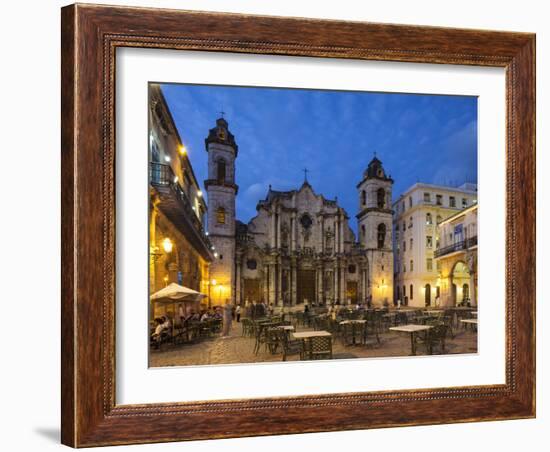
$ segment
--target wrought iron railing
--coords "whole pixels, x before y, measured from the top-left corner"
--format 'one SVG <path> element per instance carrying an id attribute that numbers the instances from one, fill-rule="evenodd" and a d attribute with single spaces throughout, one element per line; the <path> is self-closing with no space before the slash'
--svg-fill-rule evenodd
<path id="1" fill-rule="evenodd" d="M 461 251 L 466 250 L 472 247 L 477 245 L 477 240 L 478 240 L 477 236 L 470 237 L 466 239 L 443 248 L 437 249 L 434 253 L 434 257 L 440 257 L 457 251 Z"/>
<path id="2" fill-rule="evenodd" d="M 170 165 L 157 162 L 150 162 L 149 167 L 149 181 L 152 186 L 161 187 L 168 187 L 179 201 L 185 216 L 193 225 L 209 249 L 211 248 L 211 243 L 204 230 L 203 225 L 193 209 L 192 205 L 186 193 L 181 186 Z"/>

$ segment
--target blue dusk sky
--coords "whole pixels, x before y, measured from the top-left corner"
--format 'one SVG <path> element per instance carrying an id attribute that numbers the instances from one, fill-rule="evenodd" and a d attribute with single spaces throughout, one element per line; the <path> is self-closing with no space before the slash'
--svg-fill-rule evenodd
<path id="1" fill-rule="evenodd" d="M 207 156 L 204 140 L 222 110 L 239 147 L 236 163 L 236 183 L 240 186 L 236 201 L 238 219 L 246 223 L 255 215 L 257 202 L 265 197 L 270 184 L 274 190 L 298 189 L 304 181 L 304 168 L 308 168 L 308 179 L 314 190 L 329 199 L 337 198 L 350 217 L 350 226 L 356 231 L 355 215 L 358 207 L 357 184 L 375 152 L 394 181 L 393 200 L 415 183 L 422 182 L 457 186 L 465 182 L 477 182 L 477 97 L 309 90 L 295 89 L 163 84 L 162 89 L 181 137 L 189 152 L 189 156 L 201 188 L 207 176 Z"/>

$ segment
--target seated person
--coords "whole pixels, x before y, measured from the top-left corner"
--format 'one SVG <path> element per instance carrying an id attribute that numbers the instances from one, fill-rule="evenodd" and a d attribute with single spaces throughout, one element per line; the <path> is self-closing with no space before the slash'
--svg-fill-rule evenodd
<path id="1" fill-rule="evenodd" d="M 169 326 L 169 320 L 165 317 L 160 317 L 162 318 L 157 318 L 155 319 L 155 323 L 156 325 L 155 330 L 152 335 L 152 341 L 156 342 L 157 344 L 160 343 L 163 331 L 169 327 L 168 325 L 167 327 L 167 320 Z"/>

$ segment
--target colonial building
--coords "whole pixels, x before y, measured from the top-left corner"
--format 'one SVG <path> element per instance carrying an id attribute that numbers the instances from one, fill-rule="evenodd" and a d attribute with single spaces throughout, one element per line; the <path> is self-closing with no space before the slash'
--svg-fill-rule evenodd
<path id="1" fill-rule="evenodd" d="M 207 208 L 187 154 L 159 85 L 151 84 L 149 91 L 149 234 L 150 258 L 149 271 L 150 293 L 154 293 L 172 282 L 188 287 L 206 294 L 208 292 L 209 266 L 213 258 L 210 242 L 205 232 L 203 222 L 206 218 Z"/>
<path id="2" fill-rule="evenodd" d="M 443 221 L 477 202 L 477 184 L 464 184 L 457 188 L 421 183 L 417 183 L 404 192 L 393 204 L 394 216 L 393 216 L 395 272 L 394 278 L 395 282 L 394 300 L 410 306 L 428 306 L 433 305 L 436 297 L 441 297 L 441 283 L 438 279 L 440 263 L 436 262 L 434 252 L 440 245 L 440 237 L 438 227 Z"/>
<path id="3" fill-rule="evenodd" d="M 211 267 L 211 278 L 216 281 L 214 300 L 218 299 L 220 304 L 228 300 L 241 304 L 263 301 L 279 306 L 306 303 L 348 303 L 365 302 L 370 298 L 375 305 L 391 300 L 393 289 L 393 261 L 391 231 L 391 191 L 393 182 L 385 173 L 381 162 L 376 158 L 372 160 L 357 187 L 358 192 L 360 240 L 356 241 L 355 235 L 349 226 L 349 216 L 336 200 L 330 200 L 315 192 L 307 180 L 297 190 L 277 191 L 270 187 L 264 200 L 257 203 L 257 215 L 247 223 L 236 221 L 235 207 L 238 190 L 235 177 L 238 147 L 225 119 L 219 118 L 205 141 L 208 158 L 208 178 L 205 182 L 210 208 L 208 212 L 208 231 L 217 256 Z"/>
<path id="4" fill-rule="evenodd" d="M 455 306 L 461 303 L 469 303 L 473 306 L 477 306 L 477 282 L 478 278 L 477 265 L 477 249 L 478 245 L 477 220 L 478 205 L 475 204 L 444 220 L 438 225 L 439 233 L 439 248 L 435 251 L 434 256 L 439 268 L 439 282 L 441 289 L 441 302 L 443 306 Z"/>

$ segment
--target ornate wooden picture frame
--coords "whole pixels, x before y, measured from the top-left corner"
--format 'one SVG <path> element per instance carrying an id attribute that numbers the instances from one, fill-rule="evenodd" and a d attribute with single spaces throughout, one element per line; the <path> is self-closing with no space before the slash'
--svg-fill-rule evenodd
<path id="1" fill-rule="evenodd" d="M 382 427 L 525 418 L 535 417 L 535 38 L 533 34 L 304 19 L 86 5 L 71 5 L 62 9 L 62 389 L 62 443 L 75 447 L 374 428 Z M 116 48 L 133 47 L 337 58 L 502 67 L 506 70 L 506 383 L 501 385 L 333 394 L 308 396 L 134 405 L 116 405 L 115 398 L 115 82 Z"/>

